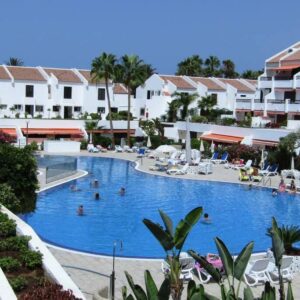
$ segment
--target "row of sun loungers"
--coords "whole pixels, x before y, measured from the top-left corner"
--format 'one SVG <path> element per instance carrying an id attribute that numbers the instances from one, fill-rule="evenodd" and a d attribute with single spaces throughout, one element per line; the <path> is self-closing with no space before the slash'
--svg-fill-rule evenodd
<path id="1" fill-rule="evenodd" d="M 274 284 L 279 284 L 279 277 L 278 270 L 275 265 L 273 257 L 265 257 L 250 261 L 245 271 L 244 276 L 245 283 L 249 286 L 255 286 L 261 284 L 263 284 L 268 281 Z M 179 260 L 182 268 L 180 278 L 186 280 L 190 280 L 194 279 L 195 273 L 202 284 L 207 283 L 212 279 L 210 274 L 204 269 L 191 257 L 185 252 L 181 252 Z M 292 281 L 294 274 L 300 272 L 300 260 L 298 257 L 288 256 L 284 256 L 282 260 L 281 273 L 284 280 Z M 208 254 L 206 258 L 209 263 L 210 263 L 222 273 L 223 269 L 222 261 L 217 255 L 213 255 L 214 259 L 210 259 L 210 254 Z M 167 262 L 168 261 L 163 261 L 161 265 L 161 269 L 164 274 L 170 273 L 170 267 Z"/>

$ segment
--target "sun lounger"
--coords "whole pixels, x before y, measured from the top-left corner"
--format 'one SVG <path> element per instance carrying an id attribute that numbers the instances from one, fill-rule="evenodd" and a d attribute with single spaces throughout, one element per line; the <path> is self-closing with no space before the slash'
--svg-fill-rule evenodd
<path id="1" fill-rule="evenodd" d="M 205 174 L 205 175 L 213 173 L 213 170 L 212 163 L 208 162 L 203 162 L 205 163 L 199 163 L 198 168 L 198 173 L 201 174 Z"/>
<path id="2" fill-rule="evenodd" d="M 115 152 L 123 152 L 124 151 L 122 147 L 118 145 L 116 145 L 115 148 Z"/>
<path id="3" fill-rule="evenodd" d="M 239 180 L 242 181 L 249 181 L 250 179 L 249 175 L 247 174 L 246 170 L 242 169 L 240 169 L 239 172 Z"/>
<path id="4" fill-rule="evenodd" d="M 232 168 L 237 170 L 242 169 L 250 169 L 252 165 L 252 160 L 247 160 L 246 164 L 242 165 L 232 166 Z"/>
<path id="5" fill-rule="evenodd" d="M 259 175 L 266 176 L 273 176 L 277 175 L 278 165 L 279 164 L 274 164 L 270 166 L 265 170 L 261 170 L 259 173 Z"/>
<path id="6" fill-rule="evenodd" d="M 284 280 L 289 280 L 289 281 L 293 279 L 293 257 L 291 256 L 286 256 L 282 258 L 281 273 L 282 276 Z M 279 277 L 278 270 L 274 263 L 270 263 L 269 269 L 268 270 L 267 275 L 269 279 L 272 283 L 279 283 Z"/>
<path id="7" fill-rule="evenodd" d="M 182 168 L 177 168 L 179 167 L 173 168 L 171 168 L 167 170 L 167 174 L 172 175 L 182 175 L 186 174 L 189 167 L 189 164 L 185 164 Z"/>
<path id="8" fill-rule="evenodd" d="M 259 259 L 253 262 L 250 262 L 247 266 L 245 271 L 244 276 L 245 283 L 249 286 L 255 286 L 259 284 L 263 284 L 268 281 L 269 281 L 269 278 L 267 274 L 269 267 L 270 262 L 268 258 L 264 259 Z"/>
<path id="9" fill-rule="evenodd" d="M 219 153 L 218 152 L 214 152 L 211 158 L 210 159 L 211 162 L 218 159 Z"/>
<path id="10" fill-rule="evenodd" d="M 95 145 L 92 144 L 88 144 L 87 148 L 88 152 L 94 153 L 98 153 L 99 151 L 100 150 L 93 146 Z"/>
<path id="11" fill-rule="evenodd" d="M 213 159 L 211 160 L 213 163 L 220 164 L 224 163 L 225 165 L 228 161 L 227 162 L 228 157 L 228 153 L 226 152 L 224 152 L 221 157 L 220 159 Z"/>
<path id="12" fill-rule="evenodd" d="M 101 152 L 107 152 L 107 148 L 102 147 L 101 145 L 97 145 L 96 148 Z"/>

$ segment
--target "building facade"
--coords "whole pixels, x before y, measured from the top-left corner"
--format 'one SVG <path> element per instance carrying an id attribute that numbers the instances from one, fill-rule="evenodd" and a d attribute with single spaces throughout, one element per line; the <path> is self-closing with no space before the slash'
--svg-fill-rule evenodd
<path id="1" fill-rule="evenodd" d="M 300 120 L 300 42 L 298 42 L 272 56 L 265 61 L 264 73 L 258 78 L 258 87 L 259 91 L 258 96 L 255 100 L 254 110 L 257 114 L 270 119 L 273 123 L 282 124 L 289 120 Z"/>

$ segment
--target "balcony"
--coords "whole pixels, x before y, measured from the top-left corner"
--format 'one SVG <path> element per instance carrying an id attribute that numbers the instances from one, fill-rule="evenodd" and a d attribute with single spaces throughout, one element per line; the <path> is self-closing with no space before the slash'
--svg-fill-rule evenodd
<path id="1" fill-rule="evenodd" d="M 300 77 L 298 74 L 296 77 L 295 75 L 294 84 L 294 88 L 297 89 L 297 88 L 300 89 Z"/>
<path id="2" fill-rule="evenodd" d="M 258 83 L 258 87 L 259 89 L 268 88 L 272 88 L 272 77 L 262 76 L 264 77 L 260 77 Z"/>
<path id="3" fill-rule="evenodd" d="M 256 111 L 263 111 L 264 109 L 264 105 L 265 105 L 263 101 L 262 103 L 260 99 L 255 99 L 254 101 L 254 105 L 253 110 Z"/>
<path id="4" fill-rule="evenodd" d="M 251 99 L 236 99 L 236 110 L 251 110 Z"/>
<path id="5" fill-rule="evenodd" d="M 292 89 L 293 87 L 293 79 L 292 79 L 288 77 L 282 77 L 278 76 L 274 78 L 274 88 L 283 88 Z"/>
<path id="6" fill-rule="evenodd" d="M 291 113 L 299 113 L 300 111 L 300 100 L 295 100 L 297 101 L 290 102 L 288 105 L 288 112 Z"/>
<path id="7" fill-rule="evenodd" d="M 268 99 L 267 102 L 267 111 L 273 111 L 284 112 L 286 111 L 286 107 L 285 100 L 283 99 Z"/>

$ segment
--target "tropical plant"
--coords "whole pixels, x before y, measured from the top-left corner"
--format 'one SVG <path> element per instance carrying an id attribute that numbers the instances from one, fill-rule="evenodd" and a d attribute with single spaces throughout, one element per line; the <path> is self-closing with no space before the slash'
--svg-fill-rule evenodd
<path id="1" fill-rule="evenodd" d="M 220 60 L 215 56 L 210 56 L 205 60 L 206 70 L 205 68 L 205 73 L 207 77 L 215 76 L 219 75 Z"/>
<path id="2" fill-rule="evenodd" d="M 169 103 L 168 103 L 167 120 L 169 122 L 176 122 L 177 120 L 177 116 L 178 110 L 181 104 L 180 103 L 178 100 L 173 100 Z"/>
<path id="3" fill-rule="evenodd" d="M 170 267 L 170 273 L 166 275 L 170 282 L 171 297 L 175 300 L 177 300 L 181 298 L 183 287 L 183 281 L 180 277 L 181 270 L 181 266 L 179 261 L 179 257 L 185 242 L 194 225 L 197 223 L 202 213 L 202 207 L 197 207 L 188 213 L 185 218 L 180 221 L 174 231 L 172 220 L 163 211 L 159 210 L 160 215 L 163 221 L 165 228 L 164 228 L 159 224 L 157 224 L 148 219 L 144 219 L 143 222 L 151 232 L 163 248 L 166 254 L 166 260 Z"/>
<path id="4" fill-rule="evenodd" d="M 200 96 L 196 93 L 192 94 L 186 93 L 181 93 L 175 92 L 172 96 L 174 102 L 175 100 L 178 104 L 179 108 L 181 108 L 181 119 L 184 120 L 190 115 L 189 106 Z"/>
<path id="5" fill-rule="evenodd" d="M 200 57 L 199 55 L 193 55 L 189 57 L 178 63 L 176 75 L 196 76 L 201 76 L 202 72 L 202 67 L 203 61 Z"/>
<path id="6" fill-rule="evenodd" d="M 22 66 L 24 65 L 24 61 L 23 63 L 22 59 L 14 57 L 10 57 L 8 61 L 5 62 L 6 65 L 11 66 Z"/>
<path id="7" fill-rule="evenodd" d="M 280 237 L 284 245 L 285 253 L 287 254 L 291 254 L 297 249 L 293 247 L 293 243 L 294 244 L 300 241 L 300 227 L 298 226 L 290 225 L 282 225 L 281 227 L 277 227 L 277 230 Z M 272 236 L 272 232 L 273 228 L 272 227 L 267 229 L 267 234 L 268 236 Z"/>
<path id="8" fill-rule="evenodd" d="M 21 259 L 23 263 L 26 267 L 30 269 L 34 269 L 42 266 L 42 259 L 43 255 L 38 251 L 34 251 L 26 249 L 27 250 L 22 250 L 21 257 Z"/>
<path id="9" fill-rule="evenodd" d="M 127 143 L 130 147 L 130 122 L 131 100 L 131 95 L 135 88 L 140 85 L 144 83 L 147 78 L 148 74 L 147 73 L 149 69 L 149 65 L 144 64 L 143 60 L 142 60 L 136 55 L 125 55 L 121 57 L 120 64 L 117 66 L 116 71 L 119 77 L 121 82 L 125 84 L 128 92 L 128 102 L 127 133 Z"/>
<path id="10" fill-rule="evenodd" d="M 164 138 L 164 127 L 161 122 L 159 118 L 154 118 L 152 119 L 154 126 L 154 127 L 156 130 L 158 134 L 161 138 Z"/>
<path id="11" fill-rule="evenodd" d="M 262 70 L 252 71 L 254 70 L 248 70 L 244 71 L 241 75 L 242 78 L 249 79 L 257 80 L 257 79 L 260 75 L 264 73 L 264 72 L 263 68 Z"/>
<path id="12" fill-rule="evenodd" d="M 113 124 L 111 110 L 111 105 L 109 89 L 108 85 L 109 81 L 114 79 L 116 60 L 117 60 L 115 55 L 103 52 L 100 56 L 95 58 L 92 62 L 92 66 L 91 73 L 92 79 L 96 82 L 104 79 L 105 83 L 107 99 L 109 113 L 110 119 L 109 117 L 110 123 L 110 129 L 112 137 L 112 146 L 114 150 L 115 145 L 115 141 L 113 128 Z"/>
<path id="13" fill-rule="evenodd" d="M 0 268 L 4 271 L 10 272 L 18 270 L 21 266 L 21 263 L 16 259 L 12 257 L 8 256 L 6 257 L 0 258 Z"/>
<path id="14" fill-rule="evenodd" d="M 9 279 L 9 282 L 12 288 L 15 292 L 19 292 L 26 287 L 28 283 L 25 277 L 23 276 L 19 276 L 14 278 Z"/>
<path id="15" fill-rule="evenodd" d="M 10 143 L 14 140 L 13 139 L 12 137 L 1 130 L 0 131 L 0 144 L 5 143 Z"/>
<path id="16" fill-rule="evenodd" d="M 212 95 L 208 95 L 210 96 L 205 96 L 201 98 L 198 102 L 198 107 L 201 109 L 200 114 L 204 116 L 208 116 L 210 112 L 217 103 L 217 98 Z"/>
<path id="17" fill-rule="evenodd" d="M 20 202 L 20 213 L 27 213 L 31 212 L 35 210 L 36 200 L 36 191 L 38 187 L 37 172 L 37 163 L 32 150 L 30 147 L 18 148 L 13 146 L 9 144 L 0 144 L 0 182 L 5 183 L 10 186 L 13 192 L 16 196 Z"/>
<path id="18" fill-rule="evenodd" d="M 154 136 L 155 134 L 155 125 L 153 121 L 151 120 L 141 120 L 139 126 L 140 127 L 141 127 L 148 137 L 149 136 Z"/>
<path id="19" fill-rule="evenodd" d="M 144 274 L 145 284 L 146 288 L 146 292 L 144 291 L 142 287 L 134 283 L 133 279 L 132 278 L 129 274 L 129 273 L 125 271 L 125 274 L 130 287 L 131 288 L 136 299 L 141 300 L 164 300 L 169 299 L 170 293 L 170 282 L 168 278 L 165 278 L 160 288 L 161 289 L 158 289 L 149 271 L 147 269 Z M 122 290 L 122 294 L 123 300 L 132 300 L 134 299 L 132 295 L 131 294 L 127 295 L 127 287 L 123 285 Z"/>

